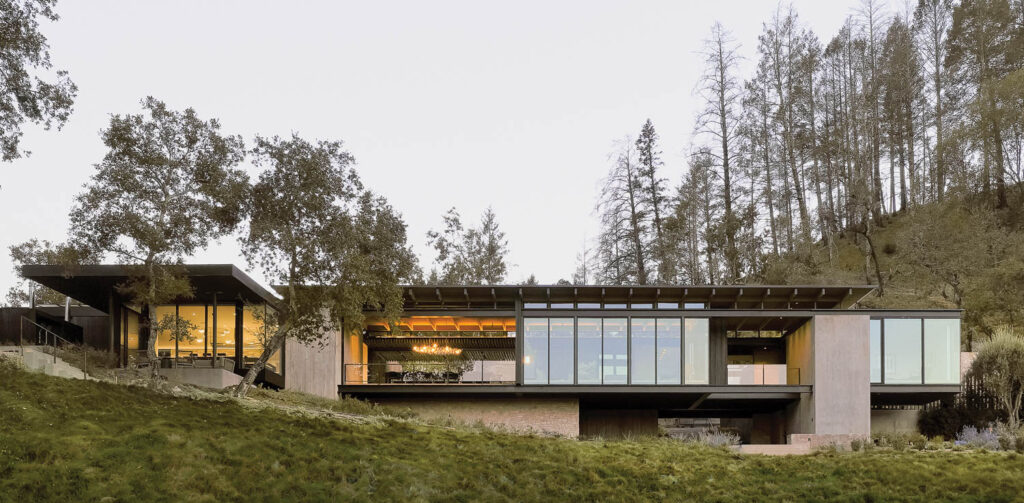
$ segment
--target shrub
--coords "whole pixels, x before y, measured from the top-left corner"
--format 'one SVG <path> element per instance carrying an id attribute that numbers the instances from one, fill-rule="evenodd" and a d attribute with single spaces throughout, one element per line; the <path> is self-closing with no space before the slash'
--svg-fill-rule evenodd
<path id="1" fill-rule="evenodd" d="M 865 450 L 864 449 L 866 442 L 860 438 L 856 438 L 851 441 L 851 450 L 856 452 L 857 451 Z"/>
<path id="2" fill-rule="evenodd" d="M 698 443 L 713 447 L 726 447 L 740 444 L 740 436 L 734 433 L 711 428 L 713 429 L 704 429 L 698 432 L 692 439 Z"/>
<path id="3" fill-rule="evenodd" d="M 996 400 L 1006 417 L 1007 423 L 1015 430 L 1020 424 L 1021 411 L 1024 406 L 1024 337 L 1007 327 L 999 327 L 992 338 L 981 346 L 967 374 L 969 378 L 977 380 Z"/>
<path id="4" fill-rule="evenodd" d="M 995 432 L 989 429 L 978 430 L 975 426 L 966 426 L 957 437 L 956 444 L 971 447 L 969 448 L 996 450 L 1000 449 L 1000 444 L 998 436 Z"/>
<path id="5" fill-rule="evenodd" d="M 915 433 L 910 435 L 909 442 L 912 447 L 917 450 L 925 450 L 928 442 L 927 437 L 919 433 Z"/>
<path id="6" fill-rule="evenodd" d="M 1005 416 L 998 411 L 983 405 L 985 401 L 974 387 L 964 389 L 962 398 L 955 403 L 944 402 L 937 407 L 921 411 L 918 421 L 918 431 L 928 436 L 941 436 L 945 438 L 956 438 L 965 426 L 985 425 L 1002 420 Z"/>
<path id="7" fill-rule="evenodd" d="M 893 242 L 886 242 L 883 246 L 882 252 L 887 255 L 894 255 L 897 251 L 897 245 Z"/>

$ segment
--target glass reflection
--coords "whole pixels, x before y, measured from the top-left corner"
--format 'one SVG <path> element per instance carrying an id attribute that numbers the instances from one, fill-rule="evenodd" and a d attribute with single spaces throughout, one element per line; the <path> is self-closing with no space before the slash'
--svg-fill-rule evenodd
<path id="1" fill-rule="evenodd" d="M 631 384 L 655 384 L 655 361 L 656 355 L 655 332 L 655 318 L 632 318 L 631 323 Z"/>
<path id="2" fill-rule="evenodd" d="M 628 372 L 628 356 L 627 323 L 626 318 L 606 318 L 603 323 L 603 384 L 627 384 Z"/>

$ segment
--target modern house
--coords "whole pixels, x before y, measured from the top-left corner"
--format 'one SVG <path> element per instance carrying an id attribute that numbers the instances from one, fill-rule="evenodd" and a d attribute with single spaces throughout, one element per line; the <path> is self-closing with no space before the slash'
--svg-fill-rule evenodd
<path id="1" fill-rule="evenodd" d="M 334 397 L 340 394 L 413 409 L 427 416 L 442 416 L 569 435 L 602 436 L 656 432 L 660 421 L 714 421 L 721 426 L 737 428 L 749 443 L 840 442 L 871 433 L 873 425 L 906 422 L 917 406 L 949 398 L 960 391 L 960 310 L 879 310 L 858 308 L 858 302 L 873 290 L 871 286 L 410 286 L 404 287 L 404 314 L 395 326 L 369 311 L 364 331 L 326 334 L 324 347 L 311 348 L 290 341 L 262 378 L 267 384 Z M 158 338 L 157 346 L 169 371 L 186 373 L 198 369 L 239 374 L 260 351 L 261 316 L 250 313 L 273 303 L 275 297 L 231 265 L 188 266 L 197 296 L 157 309 L 193 320 L 195 335 L 184 342 Z M 149 335 L 138 328 L 139 311 L 119 299 L 115 286 L 125 278 L 118 266 L 86 266 L 73 277 L 64 277 L 58 266 L 26 266 L 23 275 L 107 314 L 106 339 L 100 346 L 120 353 L 126 366 Z"/>

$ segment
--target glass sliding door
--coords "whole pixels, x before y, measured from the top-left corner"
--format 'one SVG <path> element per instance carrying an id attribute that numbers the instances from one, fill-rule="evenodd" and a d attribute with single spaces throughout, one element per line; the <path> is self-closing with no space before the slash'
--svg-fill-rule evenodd
<path id="1" fill-rule="evenodd" d="M 922 384 L 922 319 L 902 319 L 890 318 L 884 320 L 884 384 Z"/>
<path id="2" fill-rule="evenodd" d="M 523 377 L 525 384 L 548 384 L 548 318 L 524 318 Z"/>
<path id="3" fill-rule="evenodd" d="M 681 360 L 681 324 L 678 318 L 658 318 L 656 330 L 657 333 L 656 352 L 657 384 L 681 384 L 681 374 L 680 370 Z"/>
<path id="4" fill-rule="evenodd" d="M 549 367 L 549 384 L 573 384 L 574 378 L 574 318 L 550 318 L 549 323 L 549 344 L 550 362 Z"/>
<path id="5" fill-rule="evenodd" d="M 655 384 L 656 338 L 656 332 L 655 328 L 656 320 L 652 318 L 631 318 L 630 342 L 630 362 L 631 368 L 630 383 L 639 385 L 650 384 Z"/>
<path id="6" fill-rule="evenodd" d="M 684 370 L 684 384 L 709 384 L 709 351 L 710 347 L 709 334 L 709 319 L 687 318 L 685 322 L 684 339 L 684 357 L 685 361 Z"/>
<path id="7" fill-rule="evenodd" d="M 960 319 L 924 319 L 924 384 L 959 384 L 960 380 Z"/>
<path id="8" fill-rule="evenodd" d="M 602 328 L 602 320 L 598 318 L 578 318 L 577 323 L 577 384 L 601 384 Z"/>
<path id="9" fill-rule="evenodd" d="M 603 322 L 603 384 L 627 384 L 628 372 L 628 353 L 627 318 L 605 318 Z"/>

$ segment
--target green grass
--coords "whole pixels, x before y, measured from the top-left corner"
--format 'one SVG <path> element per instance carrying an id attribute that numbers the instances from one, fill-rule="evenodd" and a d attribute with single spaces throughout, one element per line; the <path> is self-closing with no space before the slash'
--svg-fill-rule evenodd
<path id="1" fill-rule="evenodd" d="M 136 387 L 53 378 L 0 366 L 0 501 L 244 501 L 369 501 L 466 501 L 807 500 L 946 500 L 1011 501 L 1024 496 L 1024 458 L 1014 453 L 873 451 L 780 458 L 735 455 L 727 451 L 660 439 L 615 442 L 585 441 L 515 435 L 468 427 L 450 428 L 394 417 L 391 411 L 366 407 L 371 421 L 361 422 L 285 412 L 276 407 L 258 409 L 229 400 L 197 400 L 173 397 Z M 316 405 L 319 401 L 290 394 L 268 398 L 288 405 Z M 352 413 L 364 405 L 346 404 L 337 412 Z"/>

